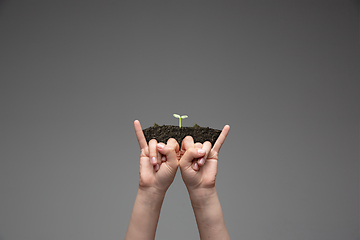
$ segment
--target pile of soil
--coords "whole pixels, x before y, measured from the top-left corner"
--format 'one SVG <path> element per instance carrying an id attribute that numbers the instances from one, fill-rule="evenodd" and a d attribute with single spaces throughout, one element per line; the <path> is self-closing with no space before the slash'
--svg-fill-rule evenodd
<path id="1" fill-rule="evenodd" d="M 220 134 L 222 130 L 219 130 L 207 127 L 201 127 L 195 124 L 194 127 L 183 127 L 179 128 L 178 126 L 168 125 L 164 125 L 160 126 L 154 123 L 154 126 L 144 129 L 143 130 L 144 135 L 148 143 L 151 139 L 155 139 L 159 142 L 162 142 L 166 144 L 169 138 L 175 138 L 181 147 L 182 140 L 187 136 L 192 136 L 195 143 L 198 142 L 203 143 L 207 141 L 211 142 L 212 146 L 213 146 Z"/>

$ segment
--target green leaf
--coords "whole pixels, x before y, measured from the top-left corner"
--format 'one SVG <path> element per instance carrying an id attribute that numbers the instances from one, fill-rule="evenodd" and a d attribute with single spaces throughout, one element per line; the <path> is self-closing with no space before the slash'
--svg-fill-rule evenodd
<path id="1" fill-rule="evenodd" d="M 179 118 L 180 118 L 180 115 L 176 114 L 173 114 L 174 117 Z"/>
<path id="2" fill-rule="evenodd" d="M 182 118 L 188 118 L 188 116 L 187 115 L 183 115 L 183 116 L 180 117 Z"/>

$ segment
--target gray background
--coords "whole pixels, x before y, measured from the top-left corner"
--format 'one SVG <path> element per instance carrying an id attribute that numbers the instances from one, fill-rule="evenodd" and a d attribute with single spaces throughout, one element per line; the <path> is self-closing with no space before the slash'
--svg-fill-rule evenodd
<path id="1" fill-rule="evenodd" d="M 139 150 L 133 130 L 133 120 L 139 119 L 144 129 L 154 123 L 176 125 L 173 113 L 190 115 L 183 122 L 184 126 L 200 125 L 221 129 L 226 123 L 232 127 L 220 154 L 217 188 L 231 239 L 258 239 L 359 240 L 359 1 L 353 1 L 158 1 L 79 1 L 20 0 L 0 2 L 0 111 L 0 240 L 122 239 L 126 231 L 138 185 Z M 167 193 L 158 226 L 157 239 L 198 239 L 197 227 L 185 187 L 179 173 Z"/>

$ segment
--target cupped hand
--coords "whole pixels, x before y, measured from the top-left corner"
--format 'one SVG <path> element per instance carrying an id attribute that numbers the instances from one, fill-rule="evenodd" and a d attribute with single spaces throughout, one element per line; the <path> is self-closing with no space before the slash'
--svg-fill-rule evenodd
<path id="1" fill-rule="evenodd" d="M 178 167 L 178 163 L 180 158 L 179 151 L 179 145 L 175 139 L 171 138 L 168 140 L 166 145 L 163 143 L 159 143 L 154 139 L 150 140 L 148 144 L 144 135 L 139 121 L 135 119 L 134 123 L 134 127 L 136 135 L 140 148 L 140 165 L 139 170 L 140 174 L 139 187 L 146 189 L 150 189 L 152 188 L 159 191 L 165 192 L 173 181 Z"/>
<path id="2" fill-rule="evenodd" d="M 188 136 L 183 139 L 181 149 L 181 157 L 179 165 L 180 167 L 182 177 L 185 184 L 189 190 L 193 190 L 201 188 L 208 188 L 215 187 L 216 175 L 217 173 L 218 155 L 222 145 L 227 137 L 230 127 L 229 125 L 225 125 L 213 147 L 209 141 L 203 143 L 194 143 L 193 137 Z"/>

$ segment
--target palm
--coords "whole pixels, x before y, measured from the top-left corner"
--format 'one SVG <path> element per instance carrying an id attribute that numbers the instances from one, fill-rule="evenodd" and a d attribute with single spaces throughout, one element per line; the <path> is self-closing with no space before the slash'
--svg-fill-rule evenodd
<path id="1" fill-rule="evenodd" d="M 212 151 L 211 151 L 205 164 L 197 171 L 195 170 L 191 167 L 184 167 L 180 164 L 181 171 L 182 177 L 185 183 L 188 187 L 198 187 L 202 188 L 213 187 L 215 184 L 217 170 L 218 158 L 217 159 L 218 154 L 216 154 Z"/>
<path id="2" fill-rule="evenodd" d="M 218 155 L 218 154 L 212 151 L 209 153 L 207 160 L 203 167 L 200 168 L 198 172 L 200 173 L 200 182 L 199 187 L 208 188 L 206 187 L 211 187 L 215 186 L 215 182 L 217 173 Z"/>
<path id="3" fill-rule="evenodd" d="M 140 165 L 139 169 L 140 175 L 140 185 L 144 187 L 156 187 L 157 189 L 164 190 L 168 188 L 172 182 L 176 174 L 177 169 L 170 166 L 168 162 L 163 162 L 160 166 L 159 170 L 155 172 L 153 167 L 150 163 L 150 159 L 148 147 L 142 150 L 141 152 L 140 159 Z"/>
<path id="4" fill-rule="evenodd" d="M 183 140 L 182 147 L 182 152 L 183 154 L 180 160 L 180 167 L 183 180 L 187 187 L 194 188 L 207 188 L 215 186 L 216 176 L 217 172 L 218 156 L 220 149 L 225 140 L 230 128 L 229 126 L 225 126 L 223 130 L 212 148 L 210 142 L 205 142 L 204 144 L 198 143 L 194 143 L 192 137 L 187 137 Z M 197 157 L 194 149 L 200 149 L 204 150 L 207 154 L 205 164 L 199 167 Z M 186 157 L 187 151 L 192 151 L 195 153 L 189 153 Z M 194 157 L 190 157 L 191 154 Z"/>
<path id="5" fill-rule="evenodd" d="M 169 187 L 173 180 L 175 176 L 178 165 L 178 160 L 175 152 L 179 149 L 178 145 L 175 139 L 169 139 L 168 142 L 167 148 L 172 150 L 172 154 L 170 158 L 163 161 L 160 160 L 162 156 L 158 151 L 156 145 L 156 140 L 151 140 L 148 144 L 145 138 L 139 121 L 135 120 L 134 125 L 135 131 L 139 145 L 140 149 L 140 165 L 139 169 L 140 177 L 139 186 L 146 188 L 155 188 L 159 190 L 165 190 Z M 150 161 L 150 156 L 157 156 L 157 162 L 154 166 Z"/>

